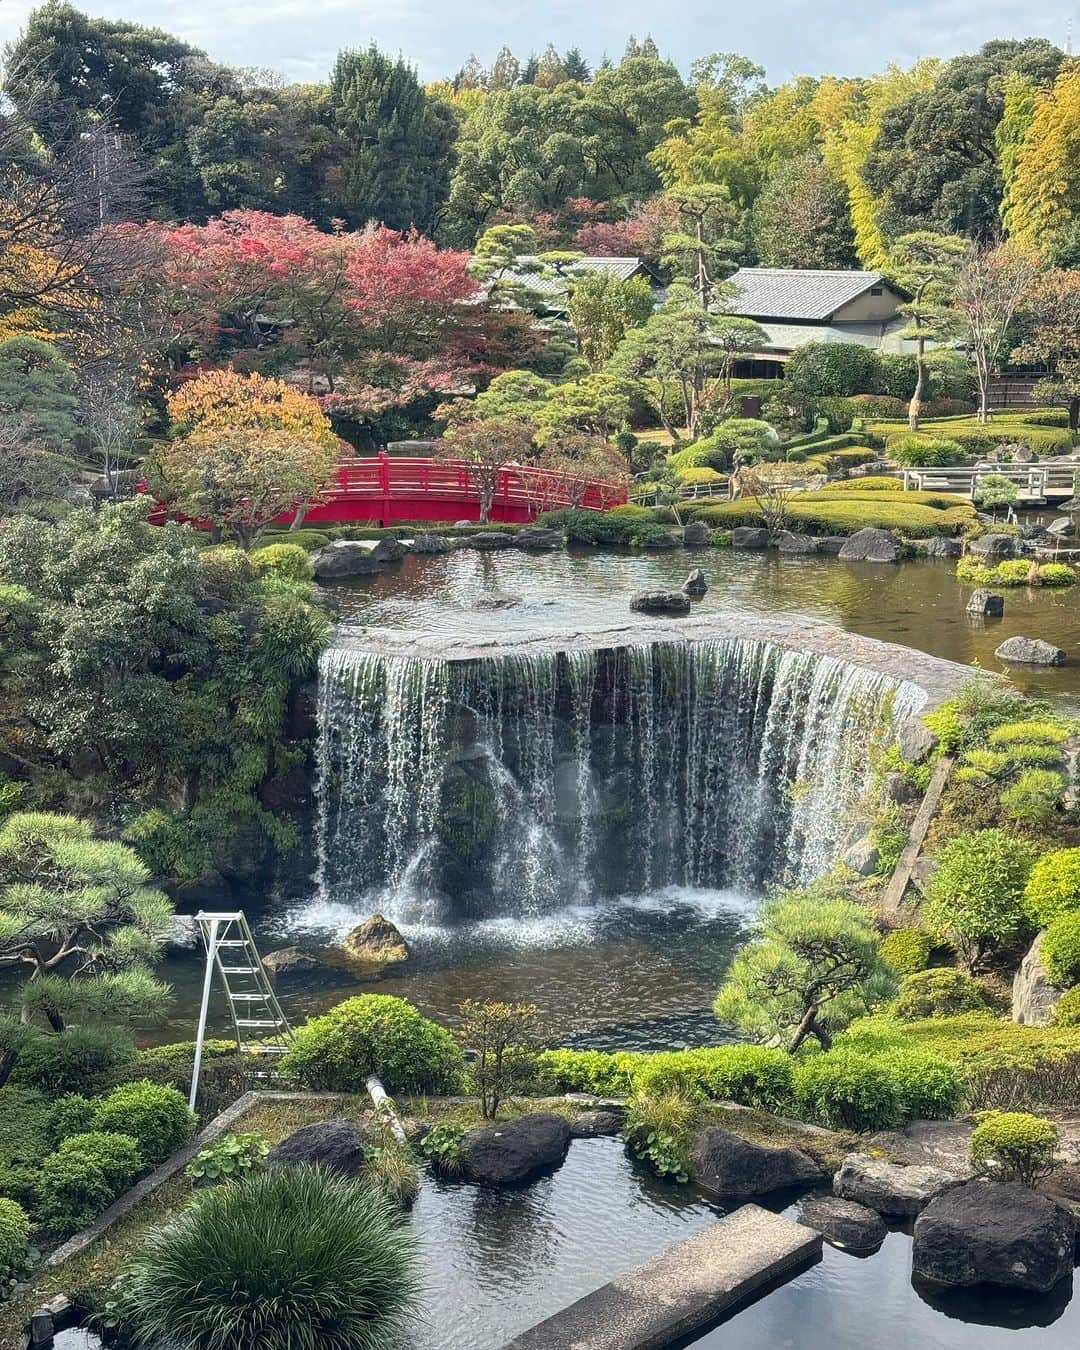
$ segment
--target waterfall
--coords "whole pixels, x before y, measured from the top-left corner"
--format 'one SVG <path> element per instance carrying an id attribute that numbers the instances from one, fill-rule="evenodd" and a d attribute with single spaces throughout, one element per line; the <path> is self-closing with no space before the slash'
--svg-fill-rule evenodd
<path id="1" fill-rule="evenodd" d="M 319 889 L 324 898 L 413 920 L 542 913 L 599 896 L 646 892 L 670 884 L 759 890 L 769 882 L 801 883 L 827 870 L 868 779 L 871 747 L 893 721 L 918 709 L 924 694 L 916 686 L 825 654 L 797 651 L 760 639 L 719 638 L 711 640 L 646 642 L 604 649 L 513 653 L 457 661 L 333 648 L 324 654 L 320 668 L 318 770 Z"/>

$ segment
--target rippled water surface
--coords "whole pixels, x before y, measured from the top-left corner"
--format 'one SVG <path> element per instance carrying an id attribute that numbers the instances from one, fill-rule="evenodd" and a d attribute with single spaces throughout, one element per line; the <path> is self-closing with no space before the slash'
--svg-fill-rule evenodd
<path id="1" fill-rule="evenodd" d="M 643 1175 L 616 1140 L 575 1141 L 560 1170 L 522 1190 L 493 1192 L 465 1185 L 426 1183 L 411 1218 L 424 1246 L 427 1324 L 409 1342 L 410 1350 L 498 1350 L 506 1341 L 592 1290 L 715 1222 L 725 1211 L 685 1187 L 667 1186 Z M 911 1285 L 911 1238 L 892 1232 L 877 1255 L 861 1260 L 826 1246 L 822 1262 L 732 1318 L 697 1343 L 704 1350 L 966 1350 L 1067 1350 L 1080 1338 L 1080 1302 L 1065 1304 L 1071 1289 L 1059 1289 L 1046 1300 L 990 1291 L 925 1297 Z"/>
<path id="2" fill-rule="evenodd" d="M 695 604 L 695 613 L 734 611 L 797 613 L 878 639 L 912 646 L 937 656 L 1010 674 L 1021 687 L 1053 695 L 1080 709 L 1080 586 L 1070 591 L 1007 590 L 1004 619 L 976 620 L 964 612 L 972 588 L 957 584 L 954 563 L 919 560 L 897 565 L 850 564 L 834 559 L 709 549 L 648 554 L 583 551 L 523 555 L 514 549 L 488 554 L 469 549 L 434 557 L 408 557 L 382 575 L 337 588 L 346 642 L 362 640 L 359 630 L 370 626 L 458 636 L 504 636 L 515 633 L 544 634 L 611 626 L 627 619 L 629 597 L 637 590 L 680 586 L 690 567 L 701 567 L 709 582 L 710 592 Z M 993 656 L 999 643 L 1016 634 L 1041 637 L 1063 647 L 1077 664 L 1046 670 L 1006 667 Z M 502 609 L 487 608 L 492 594 L 517 601 Z"/>

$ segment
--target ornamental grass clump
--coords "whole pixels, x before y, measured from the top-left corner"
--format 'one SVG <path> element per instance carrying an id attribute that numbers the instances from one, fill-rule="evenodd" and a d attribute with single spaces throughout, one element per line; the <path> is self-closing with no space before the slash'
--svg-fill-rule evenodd
<path id="1" fill-rule="evenodd" d="M 1053 1122 L 1025 1112 L 990 1111 L 982 1114 L 971 1139 L 970 1156 L 972 1164 L 979 1173 L 1004 1181 L 1016 1181 L 1030 1187 L 1054 1171 L 1059 1133 Z"/>
<path id="2" fill-rule="evenodd" d="M 373 1187 L 310 1166 L 276 1168 L 200 1192 L 190 1207 L 168 1223 L 152 1231 L 125 1276 L 122 1287 L 122 1321 L 141 1343 L 166 1345 L 181 1350 L 386 1350 L 397 1345 L 419 1292 L 416 1241 L 397 1210 Z"/>

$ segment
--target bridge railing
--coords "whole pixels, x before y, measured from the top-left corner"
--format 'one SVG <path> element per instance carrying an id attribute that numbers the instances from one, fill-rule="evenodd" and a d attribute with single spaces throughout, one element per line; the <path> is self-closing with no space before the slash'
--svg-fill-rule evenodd
<path id="1" fill-rule="evenodd" d="M 405 456 L 393 457 L 382 452 L 373 457 L 344 459 L 339 464 L 334 482 L 303 508 L 305 524 L 336 523 L 376 520 L 382 525 L 404 520 L 439 521 L 479 517 L 485 470 L 461 461 Z M 506 463 L 495 472 L 490 520 L 526 523 L 542 511 L 571 506 L 586 510 L 605 511 L 628 501 L 626 483 L 596 479 L 580 478 L 532 466 Z M 275 517 L 275 523 L 290 524 L 301 504 Z M 167 512 L 159 508 L 150 519 L 163 519 Z"/>

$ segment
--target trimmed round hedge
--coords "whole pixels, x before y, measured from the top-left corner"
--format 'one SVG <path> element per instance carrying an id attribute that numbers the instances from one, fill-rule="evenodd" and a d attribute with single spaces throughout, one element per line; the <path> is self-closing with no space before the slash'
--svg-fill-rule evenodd
<path id="1" fill-rule="evenodd" d="M 992 1111 L 982 1117 L 971 1138 L 970 1157 L 975 1170 L 999 1180 L 1014 1181 L 1030 1186 L 1053 1170 L 1059 1133 L 1053 1122 L 1028 1113 Z"/>
<path id="2" fill-rule="evenodd" d="M 1080 983 L 1080 910 L 1061 915 L 1051 922 L 1046 930 L 1041 949 L 1042 959 L 1052 983 L 1061 989 L 1068 989 Z"/>
<path id="3" fill-rule="evenodd" d="M 924 929 L 915 926 L 893 930 L 886 934 L 881 943 L 881 956 L 901 975 L 911 975 L 926 968 L 933 945 L 933 940 L 930 934 Z"/>
<path id="4" fill-rule="evenodd" d="M 144 1081 L 117 1086 L 97 1107 L 93 1119 L 94 1131 L 129 1135 L 136 1141 L 143 1161 L 148 1167 L 156 1166 L 188 1142 L 194 1132 L 195 1118 L 182 1094 L 176 1088 Z"/>
<path id="5" fill-rule="evenodd" d="M 1041 926 L 1045 926 L 1060 916 L 1080 909 L 1080 848 L 1069 848 L 1050 851 L 1041 855 L 1034 864 L 1024 891 L 1024 900 L 1034 922 Z"/>
<path id="6" fill-rule="evenodd" d="M 895 1006 L 895 1016 L 905 1021 L 936 1017 L 946 1017 L 985 1009 L 989 1006 L 986 994 L 979 983 L 959 970 L 946 967 L 917 971 L 902 980 Z"/>
<path id="7" fill-rule="evenodd" d="M 454 1091 L 464 1064 L 459 1046 L 449 1031 L 423 1016 L 408 1001 L 388 995 L 366 994 L 351 998 L 300 1028 L 287 1055 L 282 1060 L 283 1071 L 314 1090 L 361 1092 L 369 1075 L 377 1074 L 389 1093 Z"/>

